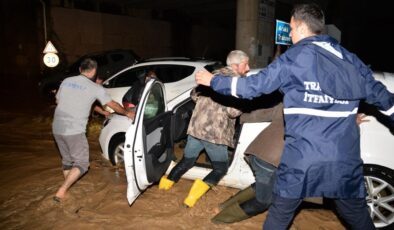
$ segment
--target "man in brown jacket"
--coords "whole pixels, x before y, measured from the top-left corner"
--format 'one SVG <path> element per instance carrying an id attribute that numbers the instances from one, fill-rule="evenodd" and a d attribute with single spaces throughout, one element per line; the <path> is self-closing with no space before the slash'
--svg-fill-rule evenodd
<path id="1" fill-rule="evenodd" d="M 240 115 L 241 111 L 232 107 L 231 101 L 235 99 L 229 97 L 220 95 L 209 88 L 204 86 L 198 86 L 192 92 L 192 98 L 196 103 L 189 125 L 187 142 L 182 160 L 173 168 L 167 177 L 163 176 L 160 181 L 159 185 L 159 189 L 169 190 L 179 179 L 182 175 L 192 167 L 204 148 L 211 162 L 213 170 L 202 180 L 198 179 L 195 181 L 187 197 L 184 202 L 188 207 L 193 207 L 200 197 L 206 193 L 210 187 L 217 185 L 218 183 L 227 172 L 228 168 L 228 146 L 234 147 L 234 133 L 236 117 Z M 227 66 L 217 71 L 228 76 L 239 77 L 245 75 L 249 70 L 249 58 L 243 51 L 233 50 L 227 57 Z"/>
<path id="2" fill-rule="evenodd" d="M 268 208 L 271 203 L 272 195 L 272 190 L 276 168 L 280 161 L 284 145 L 283 105 L 281 101 L 282 96 L 278 93 L 269 98 L 274 100 L 269 103 L 274 107 L 266 108 L 261 108 L 250 113 L 244 113 L 241 117 L 241 123 L 252 122 L 271 122 L 271 124 L 260 133 L 248 147 L 245 152 L 245 157 L 252 169 L 256 178 L 256 182 L 219 205 L 220 212 L 211 221 L 215 223 L 231 223 L 243 220 L 263 212 Z"/>

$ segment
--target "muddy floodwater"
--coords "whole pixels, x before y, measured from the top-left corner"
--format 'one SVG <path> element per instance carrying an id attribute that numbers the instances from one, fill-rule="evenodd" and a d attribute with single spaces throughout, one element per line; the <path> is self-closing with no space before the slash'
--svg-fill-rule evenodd
<path id="1" fill-rule="evenodd" d="M 26 110 L 20 109 L 2 108 L 0 114 L 0 229 L 145 229 L 235 229 L 239 230 L 260 229 L 267 213 L 265 213 L 235 224 L 223 225 L 216 225 L 210 222 L 215 208 L 220 203 L 239 190 L 220 186 L 210 191 L 198 202 L 194 208 L 185 208 L 182 203 L 193 181 L 183 179 L 169 191 L 159 191 L 157 185 L 151 186 L 137 199 L 133 205 L 129 206 L 126 197 L 126 181 L 124 169 L 115 167 L 102 157 L 98 139 L 102 121 L 98 117 L 89 122 L 88 137 L 90 148 L 90 159 L 91 163 L 89 172 L 84 176 L 71 188 L 65 201 L 59 204 L 54 202 L 52 198 L 63 179 L 60 158 L 51 133 L 51 125 L 54 106 L 45 105 Z M 291 229 L 330 229 L 334 230 L 345 229 L 331 209 L 312 206 L 304 206 L 295 218 Z"/>

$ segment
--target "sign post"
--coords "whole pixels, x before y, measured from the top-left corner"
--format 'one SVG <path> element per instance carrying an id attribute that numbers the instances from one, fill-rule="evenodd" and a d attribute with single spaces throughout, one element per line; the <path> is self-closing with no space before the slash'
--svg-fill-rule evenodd
<path id="1" fill-rule="evenodd" d="M 54 46 L 49 40 L 43 52 L 45 54 L 43 58 L 43 61 L 46 66 L 51 68 L 57 66 L 59 63 L 59 58 L 56 53 L 58 53 L 58 52 Z"/>
<path id="2" fill-rule="evenodd" d="M 291 27 L 290 29 L 290 24 L 286 22 L 278 20 L 276 20 L 276 27 L 275 40 L 275 44 L 280 45 L 292 45 L 291 39 L 290 37 L 290 33 Z"/>

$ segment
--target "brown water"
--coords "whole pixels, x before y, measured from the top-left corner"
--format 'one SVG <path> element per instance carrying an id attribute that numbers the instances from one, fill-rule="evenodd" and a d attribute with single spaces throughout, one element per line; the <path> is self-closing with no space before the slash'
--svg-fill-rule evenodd
<path id="1" fill-rule="evenodd" d="M 100 121 L 94 120 L 90 122 L 88 136 L 90 147 L 90 156 L 91 164 L 89 172 L 83 177 L 71 188 L 65 201 L 59 204 L 54 202 L 52 198 L 63 179 L 60 158 L 51 133 L 51 124 L 53 107 L 35 112 L 13 112 L 9 110 L 0 112 L 0 229 L 153 229 L 260 229 L 266 215 L 265 213 L 239 223 L 228 225 L 215 225 L 210 222 L 215 207 L 238 190 L 220 186 L 210 191 L 191 209 L 184 208 L 182 203 L 192 183 L 188 180 L 182 180 L 169 191 L 159 191 L 157 185 L 148 188 L 136 201 L 131 207 L 127 204 L 126 195 L 126 181 L 123 169 L 114 167 L 101 156 L 98 140 Z M 331 210 L 305 207 L 297 214 L 291 229 L 345 229 Z"/>

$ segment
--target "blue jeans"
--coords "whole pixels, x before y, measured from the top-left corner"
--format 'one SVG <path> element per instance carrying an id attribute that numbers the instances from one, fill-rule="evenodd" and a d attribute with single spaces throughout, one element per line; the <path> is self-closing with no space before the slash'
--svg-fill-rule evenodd
<path id="1" fill-rule="evenodd" d="M 248 155 L 249 163 L 254 173 L 256 182 L 255 184 L 256 200 L 261 203 L 270 204 L 272 200 L 272 193 L 273 185 L 276 173 L 276 167 L 264 161 L 253 155 Z"/>
<path id="2" fill-rule="evenodd" d="M 352 229 L 357 230 L 370 230 L 375 229 L 374 225 L 369 215 L 367 207 L 366 200 L 362 198 L 357 199 L 334 199 L 336 206 L 337 210 L 340 215 Z M 280 197 L 277 195 L 273 195 L 273 202 L 269 209 L 267 217 L 263 227 L 264 230 L 286 230 L 293 218 L 295 211 L 302 201 L 302 199 L 292 199 Z"/>
<path id="3" fill-rule="evenodd" d="M 213 169 L 203 180 L 208 184 L 212 186 L 217 185 L 221 178 L 227 173 L 228 167 L 228 153 L 226 145 L 214 144 L 204 140 L 200 140 L 189 135 L 186 144 L 184 156 L 180 162 L 173 168 L 168 176 L 168 179 L 177 182 L 183 174 L 191 168 L 194 164 L 203 149 L 205 149 L 210 160 L 212 165 Z"/>
<path id="4" fill-rule="evenodd" d="M 276 173 L 276 167 L 264 161 L 253 155 L 249 155 L 247 158 L 250 165 L 254 173 L 256 182 L 252 185 L 255 191 L 255 197 L 244 202 L 239 205 L 245 212 L 249 216 L 253 216 L 261 213 L 267 210 L 267 208 L 271 205 L 272 201 L 272 193 L 273 185 Z"/>
<path id="5" fill-rule="evenodd" d="M 211 161 L 222 162 L 228 162 L 228 154 L 227 147 L 226 145 L 214 144 L 207 141 L 201 140 L 189 135 L 187 139 L 187 144 L 186 144 L 184 157 L 197 159 L 203 149 L 205 149 L 209 158 Z"/>

